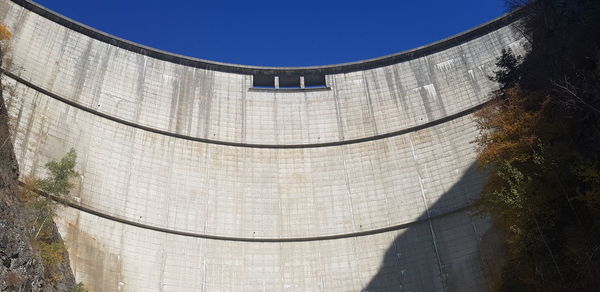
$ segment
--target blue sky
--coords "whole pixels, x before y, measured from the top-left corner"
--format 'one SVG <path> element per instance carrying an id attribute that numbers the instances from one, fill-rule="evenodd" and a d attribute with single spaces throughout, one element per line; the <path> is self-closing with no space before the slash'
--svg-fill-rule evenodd
<path id="1" fill-rule="evenodd" d="M 273 1 L 235 1 L 171 0 L 165 1 L 147 0 L 143 1 L 119 0 L 37 0 L 38 3 L 89 26 L 138 43 L 176 53 L 216 61 L 240 64 L 270 66 L 301 66 L 330 64 L 354 61 L 376 57 L 409 49 L 430 43 L 461 32 L 499 16 L 507 11 L 502 0 L 475 0 L 359 1 L 315 0 L 291 1 L 287 0 Z"/>

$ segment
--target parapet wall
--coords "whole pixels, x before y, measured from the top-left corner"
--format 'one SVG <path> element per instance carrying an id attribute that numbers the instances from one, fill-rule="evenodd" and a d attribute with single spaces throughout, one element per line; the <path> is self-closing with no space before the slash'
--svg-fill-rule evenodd
<path id="1" fill-rule="evenodd" d="M 456 37 L 412 51 L 357 63 L 305 68 L 269 68 L 223 64 L 177 56 L 130 43 L 87 28 L 29 2 L 1 0 L 0 19 L 15 33 L 7 59 L 13 63 L 4 81 L 16 88 L 7 101 L 15 132 L 15 148 L 22 174 L 43 175 L 44 162 L 61 157 L 71 146 L 77 150 L 80 176 L 71 206 L 60 213 L 61 231 L 67 242 L 75 275 L 97 291 L 243 291 L 378 291 L 487 290 L 486 261 L 480 250 L 489 227 L 485 219 L 471 217 L 467 206 L 479 194 L 483 176 L 473 167 L 476 129 L 471 113 L 487 101 L 497 85 L 488 79 L 503 48 L 524 54 L 525 39 L 512 26 L 519 18 L 513 13 Z M 254 73 L 303 74 L 310 71 L 324 73 L 328 88 L 288 90 L 252 89 Z"/>
<path id="2" fill-rule="evenodd" d="M 152 128 L 187 136 L 226 142 L 275 145 L 320 143 L 342 141 L 384 134 L 416 126 L 460 112 L 482 103 L 495 85 L 487 79 L 502 48 L 511 48 L 521 52 L 522 38 L 516 38 L 508 26 L 489 31 L 494 25 L 484 26 L 483 35 L 421 57 L 414 53 L 399 54 L 406 61 L 381 67 L 326 75 L 327 82 L 332 90 L 320 91 L 283 92 L 248 91 L 252 84 L 252 74 L 236 74 L 180 65 L 177 59 L 169 62 L 135 53 L 71 30 L 20 7 L 15 11 L 5 7 L 5 22 L 13 24 L 15 32 L 13 61 L 21 67 L 20 75 L 23 79 L 80 105 L 114 117 Z M 335 66 L 316 67 L 323 72 L 334 71 Z M 370 68 L 370 61 L 364 61 L 364 67 Z M 284 75 L 289 70 L 280 69 Z"/>

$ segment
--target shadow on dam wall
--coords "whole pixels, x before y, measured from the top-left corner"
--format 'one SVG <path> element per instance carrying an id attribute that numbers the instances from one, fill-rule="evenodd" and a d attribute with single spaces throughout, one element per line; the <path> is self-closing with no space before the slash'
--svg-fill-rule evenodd
<path id="1" fill-rule="evenodd" d="M 490 289 L 491 280 L 497 272 L 497 267 L 502 260 L 504 251 L 500 235 L 491 228 L 490 220 L 477 215 L 468 207 L 480 193 L 484 179 L 483 173 L 472 164 L 457 183 L 450 188 L 429 210 L 417 219 L 418 223 L 413 224 L 400 232 L 384 255 L 380 268 L 363 289 L 362 292 L 413 291 L 485 291 Z"/>

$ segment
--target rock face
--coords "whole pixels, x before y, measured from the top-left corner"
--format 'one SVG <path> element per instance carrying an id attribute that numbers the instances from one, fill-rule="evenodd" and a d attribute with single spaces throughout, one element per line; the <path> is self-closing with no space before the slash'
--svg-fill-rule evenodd
<path id="1" fill-rule="evenodd" d="M 488 79 L 503 48 L 523 54 L 526 41 L 514 26 L 519 17 L 513 13 L 456 37 L 418 49 L 378 59 L 347 64 L 304 68 L 269 68 L 224 64 L 172 55 L 106 35 L 23 0 L 1 0 L 0 19 L 13 30 L 11 61 L 20 69 L 7 75 L 16 88 L 7 105 L 16 131 L 14 148 L 22 173 L 43 175 L 45 162 L 62 157 L 71 146 L 77 151 L 80 177 L 70 207 L 62 209 L 56 222 L 68 246 L 76 279 L 85 282 L 92 291 L 416 291 L 479 291 L 487 289 L 486 258 L 481 254 L 482 238 L 489 238 L 489 221 L 472 215 L 467 208 L 480 191 L 483 177 L 475 168 L 474 138 L 478 131 L 472 115 L 498 86 Z"/>
<path id="2" fill-rule="evenodd" d="M 0 145 L 3 145 L 0 149 L 0 291 L 64 291 L 75 285 L 75 280 L 69 264 L 68 254 L 62 253 L 62 263 L 55 267 L 53 272 L 59 276 L 55 281 L 48 281 L 47 272 L 42 263 L 40 252 L 36 250 L 34 241 L 35 231 L 31 226 L 32 211 L 24 206 L 19 197 L 20 190 L 18 182 L 19 172 L 11 143 L 3 143 L 8 136 L 8 123 L 5 104 L 2 94 L 2 89 L 0 89 Z M 54 222 L 50 221 L 47 226 L 50 230 L 50 242 L 63 242 Z"/>
<path id="3" fill-rule="evenodd" d="M 33 251 L 29 239 L 32 232 L 25 227 L 23 215 L 19 207 L 14 204 L 14 197 L 18 191 L 15 182 L 15 176 L 9 176 L 4 172 L 0 174 L 0 260 L 2 264 L 0 267 L 0 291 L 42 291 L 44 280 L 44 270 L 39 257 Z"/>

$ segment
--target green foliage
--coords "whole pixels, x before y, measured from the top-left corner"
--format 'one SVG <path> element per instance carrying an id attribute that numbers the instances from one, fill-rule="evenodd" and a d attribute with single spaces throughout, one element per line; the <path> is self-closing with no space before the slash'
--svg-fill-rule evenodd
<path id="1" fill-rule="evenodd" d="M 38 247 L 39 253 L 41 257 L 44 268 L 44 277 L 46 281 L 50 284 L 54 284 L 58 282 L 63 277 L 59 271 L 58 266 L 64 264 L 65 259 L 66 247 L 62 241 L 50 242 L 40 240 L 36 242 Z"/>
<path id="2" fill-rule="evenodd" d="M 59 264 L 63 263 L 66 250 L 64 243 L 60 242 L 47 243 L 43 241 L 39 241 L 39 247 L 40 253 L 43 263 L 44 267 L 54 267 Z"/>
<path id="3" fill-rule="evenodd" d="M 59 161 L 52 161 L 47 163 L 46 167 L 50 174 L 47 178 L 41 179 L 39 182 L 40 189 L 51 195 L 59 197 L 65 197 L 69 193 L 73 186 L 71 179 L 79 175 L 77 171 L 75 171 L 76 160 L 77 156 L 75 151 L 72 147 L 69 152 Z"/>
<path id="4" fill-rule="evenodd" d="M 55 209 L 55 203 L 50 198 L 44 197 L 37 197 L 31 201 L 26 205 L 32 212 L 34 215 L 33 220 L 31 223 L 35 230 L 41 230 L 49 219 L 53 218 L 56 214 Z"/>
<path id="5" fill-rule="evenodd" d="M 519 65 L 523 59 L 519 56 L 515 56 L 511 49 L 503 49 L 501 57 L 498 59 L 496 64 L 498 68 L 498 70 L 494 72 L 494 76 L 490 77 L 490 79 L 499 83 L 502 85 L 502 89 L 506 89 L 511 88 L 517 84 L 520 78 Z"/>
<path id="6" fill-rule="evenodd" d="M 588 207 L 593 209 L 596 211 L 600 211 L 600 167 L 598 166 L 598 162 L 582 161 L 578 161 L 573 164 L 573 172 L 582 183 L 576 187 L 577 196 L 576 199 L 586 203 Z"/>
<path id="7" fill-rule="evenodd" d="M 31 240 L 31 245 L 38 254 L 44 268 L 44 286 L 51 287 L 63 278 L 63 275 L 67 251 L 64 243 L 57 234 L 54 225 L 50 223 L 55 215 L 55 203 L 51 197 L 64 199 L 69 193 L 73 186 L 71 180 L 79 174 L 74 169 L 77 156 L 73 148 L 59 161 L 51 161 L 45 165 L 48 172 L 48 177 L 41 179 L 30 177 L 21 177 L 23 183 L 18 195 L 19 201 L 25 205 L 24 216 L 30 218 L 28 229 L 34 231 Z M 14 95 L 14 87 L 0 82 L 0 124 L 4 125 L 0 129 L 0 160 L 3 168 L 13 166 L 14 160 L 10 131 L 8 127 L 10 123 L 4 100 L 4 93 L 8 91 Z M 12 34 L 6 25 L 0 23 L 0 67 L 13 69 L 10 59 L 5 56 L 9 49 L 9 44 Z M 8 288 L 21 291 L 24 287 L 19 287 L 25 282 L 15 273 L 10 271 L 4 276 Z M 79 292 L 88 291 L 80 282 L 66 291 Z M 42 196 L 38 194 L 39 189 L 51 196 Z M 0 70 L 0 78 L 4 71 Z M 11 170 L 16 171 L 16 166 Z"/>
<path id="8" fill-rule="evenodd" d="M 493 101 L 476 115 L 480 133 L 476 140 L 478 151 L 478 165 L 489 173 L 480 199 L 475 203 L 480 212 L 492 215 L 496 227 L 505 235 L 507 250 L 506 263 L 496 287 L 499 291 L 587 291 L 596 289 L 600 283 L 600 44 L 600 38 L 589 37 L 600 34 L 600 3 L 596 1 L 573 1 L 566 5 L 560 1 L 541 0 L 529 5 L 524 31 L 531 42 L 531 52 L 524 58 L 515 57 L 510 51 L 504 51 L 497 64 L 499 69 L 492 79 L 502 84 Z"/>
<path id="9" fill-rule="evenodd" d="M 52 161 L 46 164 L 48 175 L 45 179 L 39 179 L 28 177 L 22 179 L 22 187 L 19 198 L 24 203 L 31 215 L 30 226 L 34 231 L 32 240 L 32 244 L 36 246 L 42 261 L 44 268 L 44 278 L 48 283 L 53 284 L 62 279 L 62 272 L 59 267 L 64 264 L 66 252 L 67 252 L 64 244 L 56 234 L 55 227 L 51 223 L 55 214 L 56 204 L 53 198 L 65 199 L 69 193 L 73 186 L 72 179 L 79 174 L 74 170 L 76 163 L 76 154 L 72 148 L 63 158 L 57 161 Z M 41 190 L 45 192 L 48 196 L 41 196 L 37 193 Z M 72 290 L 75 291 L 86 291 L 84 290 Z"/>
<path id="10" fill-rule="evenodd" d="M 68 292 L 87 292 L 88 290 L 83 283 L 79 282 L 81 283 L 79 283 L 72 287 L 65 291 Z"/>
<path id="11" fill-rule="evenodd" d="M 74 170 L 76 163 L 76 153 L 74 149 L 71 149 L 63 158 L 58 161 L 47 162 L 46 167 L 50 175 L 44 179 L 26 178 L 25 177 L 21 197 L 27 204 L 26 205 L 32 212 L 33 216 L 31 224 L 36 231 L 35 240 L 43 233 L 48 226 L 47 221 L 52 219 L 55 215 L 55 209 L 56 205 L 53 198 L 64 199 L 69 199 L 66 198 L 73 186 L 72 179 L 79 174 Z M 45 197 L 34 194 L 39 190 L 44 191 L 48 196 Z"/>

